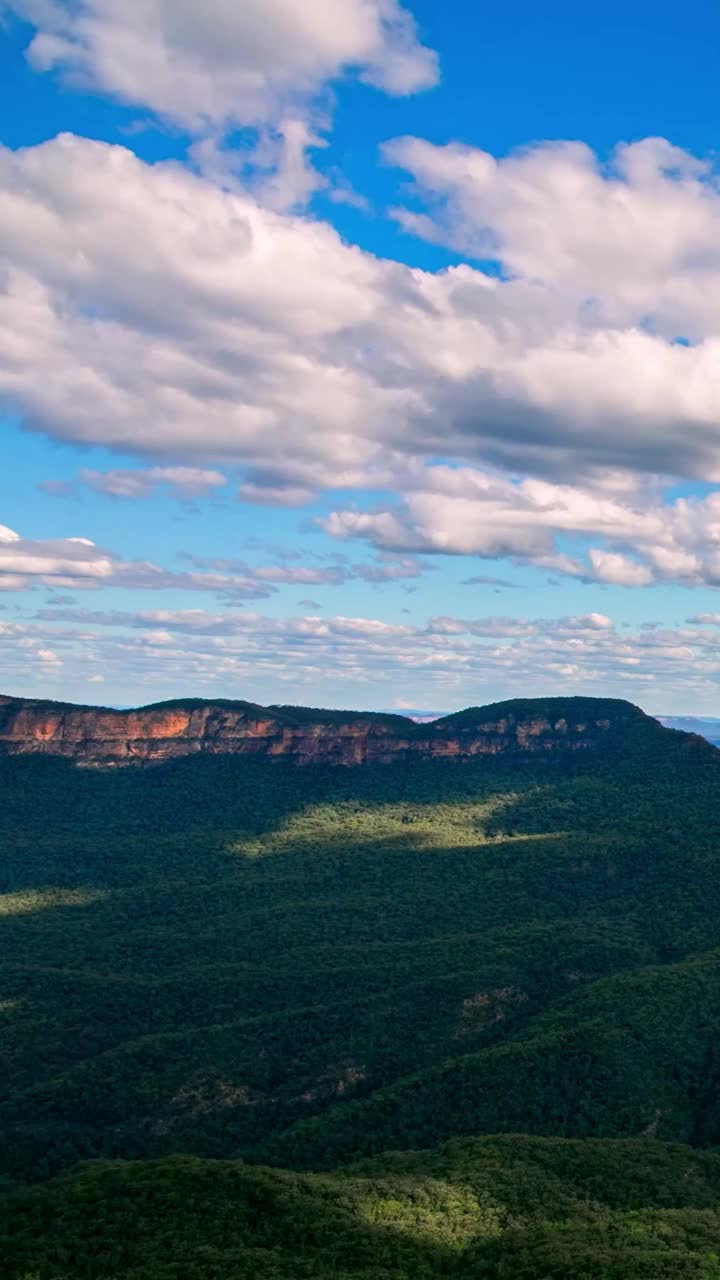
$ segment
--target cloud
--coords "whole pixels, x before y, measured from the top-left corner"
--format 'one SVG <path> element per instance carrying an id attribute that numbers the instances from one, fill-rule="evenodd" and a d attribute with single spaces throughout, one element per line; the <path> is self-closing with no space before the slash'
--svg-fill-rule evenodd
<path id="1" fill-rule="evenodd" d="M 74 608 L 52 610 L 52 614 L 46 609 L 39 609 L 36 616 L 39 621 L 71 622 L 88 627 L 130 627 L 143 630 L 150 629 L 156 636 L 168 634 L 170 630 L 177 633 L 200 634 L 234 634 L 248 627 L 248 615 L 210 614 L 200 609 L 188 610 L 111 611 Z"/>
<path id="2" fill-rule="evenodd" d="M 36 584 L 53 587 L 85 588 L 120 587 L 148 590 L 177 589 L 215 593 L 226 598 L 266 599 L 274 590 L 273 584 L 254 577 L 250 569 L 244 574 L 169 570 L 148 562 L 128 561 L 96 546 L 90 540 L 80 537 L 63 539 L 35 540 L 24 539 L 10 529 L 0 526 L 0 590 L 21 590 Z M 61 612 L 58 604 L 61 597 L 55 597 L 54 606 L 57 617 Z"/>
<path id="3" fill-rule="evenodd" d="M 35 651 L 35 655 L 40 662 L 43 663 L 53 665 L 63 665 L 55 652 L 49 649 L 40 648 Z"/>
<path id="4" fill-rule="evenodd" d="M 226 483 L 225 477 L 218 471 L 186 466 L 158 466 L 139 470 L 113 470 L 101 472 L 85 468 L 79 471 L 79 480 L 98 493 L 119 498 L 142 498 L 150 496 L 160 486 L 165 487 L 171 496 L 183 499 L 204 495 L 213 489 L 221 487 Z"/>
<path id="5" fill-rule="evenodd" d="M 432 567 L 425 562 L 421 562 L 410 556 L 404 556 L 393 560 L 388 558 L 383 562 L 371 564 L 359 564 L 348 566 L 348 572 L 350 577 L 373 583 L 380 583 L 418 577 Z"/>
<path id="6" fill-rule="evenodd" d="M 169 570 L 149 563 L 116 562 L 113 569 L 112 585 L 155 590 L 168 589 L 210 592 L 225 600 L 269 598 L 281 586 L 341 586 L 357 579 L 378 583 L 418 577 L 425 567 L 410 558 L 368 564 L 310 565 L 285 564 L 252 566 L 241 561 L 204 560 L 191 556 L 191 562 L 207 567 L 184 571 Z"/>
<path id="7" fill-rule="evenodd" d="M 279 555 L 280 563 L 268 565 L 263 564 L 251 566 L 244 560 L 190 555 L 186 557 L 196 568 L 244 575 L 259 582 L 281 585 L 342 585 L 354 580 L 361 580 L 377 584 L 415 578 L 428 571 L 432 567 L 410 556 L 396 557 L 386 556 L 370 563 L 351 562 L 344 556 L 321 556 L 316 558 L 320 563 L 305 565 L 295 563 L 297 557 L 283 558 Z"/>
<path id="8" fill-rule="evenodd" d="M 96 585 L 106 580 L 113 574 L 112 558 L 86 538 L 73 538 L 50 540 L 26 540 L 6 527 L 0 525 L 0 590 L 20 590 L 36 578 L 46 585 L 66 585 L 71 579 Z"/>
<path id="9" fill-rule="evenodd" d="M 151 497 L 160 488 L 165 489 L 168 495 L 182 501 L 201 496 L 225 485 L 227 479 L 218 471 L 189 466 L 159 467 L 128 469 L 114 469 L 103 472 L 83 467 L 78 473 L 78 482 L 46 480 L 38 483 L 37 488 L 52 497 L 65 498 L 77 498 L 78 485 L 90 487 L 94 492 L 114 498 L 134 499 Z"/>
<path id="10" fill-rule="evenodd" d="M 589 548 L 589 557 L 595 577 L 598 581 L 610 584 L 635 587 L 647 585 L 653 581 L 652 571 L 646 566 L 633 562 L 621 554 L 602 550 L 597 548 Z"/>
<path id="11" fill-rule="evenodd" d="M 259 484 L 255 481 L 247 481 L 240 486 L 237 494 L 238 498 L 246 502 L 261 505 L 288 507 L 301 507 L 310 503 L 315 496 L 312 489 L 299 487 L 286 483 L 280 483 L 276 486 Z"/>
<path id="12" fill-rule="evenodd" d="M 25 54 L 36 72 L 58 72 L 67 86 L 106 95 L 149 112 L 163 123 L 189 133 L 188 159 L 200 172 L 222 187 L 236 188 L 241 181 L 249 185 L 260 202 L 274 209 L 302 208 L 319 188 L 336 201 L 357 199 L 346 181 L 332 172 L 324 178 L 309 159 L 311 151 L 328 145 L 318 130 L 330 127 L 332 86 L 341 80 L 357 79 L 398 97 L 433 87 L 438 79 L 437 56 L 420 42 L 412 15 L 398 0 L 334 0 L 330 10 L 324 0 L 302 0 L 301 4 L 280 0 L 190 0 L 5 0 L 1 12 L 13 11 L 35 29 Z"/>
<path id="13" fill-rule="evenodd" d="M 665 503 L 657 487 L 640 483 L 628 489 L 611 485 L 610 490 L 557 484 L 531 478 L 514 481 L 495 473 L 436 465 L 417 471 L 409 467 L 403 480 L 408 491 L 391 508 L 368 511 L 339 510 L 317 520 L 326 533 L 339 540 L 365 540 L 385 554 L 412 550 L 417 555 L 472 555 L 490 559 L 501 557 L 585 581 L 632 587 L 675 581 L 687 586 L 720 585 L 720 493 L 712 492 L 703 498 L 681 498 Z M 601 539 L 603 545 L 587 545 Z"/>
<path id="14" fill-rule="evenodd" d="M 254 577 L 251 569 L 245 574 L 170 570 L 149 562 L 129 561 L 97 547 L 89 540 L 83 537 L 45 540 L 27 540 L 5 527 L 0 527 L 0 590 L 22 590 L 36 584 L 52 587 L 86 588 L 121 587 L 145 590 L 179 589 L 214 593 L 228 599 L 263 599 L 274 593 L 273 584 Z M 56 597 L 54 607 L 58 617 L 61 611 Z"/>
<path id="15" fill-rule="evenodd" d="M 475 585 L 482 585 L 512 589 L 517 588 L 519 584 L 503 578 L 497 577 L 493 575 L 474 575 L 471 577 L 463 580 L 462 585 L 470 586 Z"/>
<path id="16" fill-rule="evenodd" d="M 411 14 L 395 0 L 333 0 L 331 7 L 323 0 L 305 0 L 300 4 L 277 0 L 205 0 L 203 5 L 187 0 L 10 0 L 9 7 L 36 28 L 26 55 L 37 71 L 61 70 L 71 82 L 100 91 L 173 121 L 194 132 L 240 124 L 255 125 L 277 117 L 289 106 L 314 98 L 326 83 L 353 74 L 390 94 L 403 95 L 433 86 L 437 79 L 436 56 L 419 42 Z"/>
<path id="17" fill-rule="evenodd" d="M 210 593 L 229 601 L 267 599 L 276 589 L 270 584 L 257 580 L 248 574 L 172 570 L 147 562 L 117 560 L 114 564 L 111 585 L 137 590 L 180 590 Z"/>
<path id="18" fill-rule="evenodd" d="M 429 702 L 418 695 L 432 691 L 431 705 L 448 709 L 516 694 L 518 686 L 538 694 L 572 691 L 601 694 L 624 692 L 630 697 L 652 705 L 706 705 L 720 685 L 720 629 L 705 625 L 670 628 L 619 630 L 609 616 L 597 612 L 555 618 L 437 616 L 420 625 L 397 625 L 372 617 L 267 616 L 259 613 L 154 609 L 139 611 L 42 610 L 31 623 L 1 623 L 0 679 L 6 688 L 27 677 L 27 657 L 33 654 L 51 674 L 55 664 L 40 657 L 39 650 L 52 652 L 65 666 L 64 680 L 82 690 L 91 675 L 103 674 L 111 701 L 145 701 L 144 688 L 179 693 L 191 689 L 210 694 L 276 700 L 271 691 L 287 686 L 286 701 L 384 706 L 398 696 L 419 707 Z"/>
<path id="19" fill-rule="evenodd" d="M 117 587 L 146 591 L 179 590 L 214 594 L 221 600 L 232 602 L 267 599 L 283 586 L 340 586 L 356 579 L 380 584 L 420 576 L 425 567 L 410 557 L 381 559 L 371 563 L 342 562 L 304 565 L 293 562 L 251 565 L 242 560 L 208 559 L 190 555 L 183 558 L 194 567 L 178 570 L 161 566 L 149 561 L 132 561 L 97 547 L 87 539 L 27 540 L 5 526 L 0 526 L 0 590 L 22 590 L 34 585 L 80 589 Z M 58 595 L 49 600 L 55 618 L 75 616 L 72 607 L 69 612 L 62 607 L 73 602 L 72 597 Z"/>
<path id="20" fill-rule="evenodd" d="M 715 262 L 720 203 L 716 178 L 699 162 L 653 141 L 620 150 L 608 170 L 575 146 L 535 147 L 502 160 L 406 140 L 392 153 L 444 201 L 434 225 L 454 228 L 460 197 L 466 223 L 491 228 L 500 276 L 465 265 L 432 274 L 363 253 L 320 221 L 272 213 L 243 192 L 222 190 L 176 164 L 147 165 L 125 149 L 67 136 L 20 152 L 0 151 L 0 226 L 5 288 L 0 294 L 0 397 L 29 427 L 65 442 L 108 446 L 138 456 L 142 468 L 83 472 L 84 482 L 117 495 L 140 496 L 158 485 L 179 496 L 219 489 L 225 466 L 241 468 L 240 500 L 302 506 L 322 490 L 342 490 L 343 500 L 323 521 L 331 537 L 367 540 L 397 563 L 426 553 L 502 557 L 580 579 L 631 585 L 662 581 L 715 584 L 720 581 L 720 498 L 662 500 L 668 476 L 720 479 L 720 387 L 715 373 L 720 344 Z M 112 569 L 131 586 L 189 586 L 259 599 L 272 585 L 253 574 L 176 575 L 150 564 Z M 355 488 L 381 495 L 370 511 L 352 507 L 346 494 Z M 393 576 L 387 567 L 362 570 L 369 579 Z M 690 335 L 690 347 L 671 340 L 679 331 Z"/>
<path id="21" fill-rule="evenodd" d="M 44 480 L 37 483 L 37 489 L 51 497 L 60 498 L 72 498 L 76 497 L 75 487 L 72 481 L 50 480 Z"/>
<path id="22" fill-rule="evenodd" d="M 519 149 L 500 159 L 475 148 L 454 143 L 439 146 L 408 136 L 385 145 L 385 160 L 410 172 L 416 181 L 419 199 L 427 204 L 430 213 L 417 215 L 401 210 L 395 212 L 407 229 L 481 259 L 498 261 L 511 277 L 551 285 L 568 301 L 586 309 L 589 325 L 616 327 L 643 321 L 669 338 L 681 335 L 697 340 L 705 337 L 709 325 L 717 332 L 718 304 L 707 284 L 718 281 L 720 212 L 717 179 L 710 164 L 658 137 L 618 145 L 605 166 L 582 142 L 543 142 Z"/>
<path id="23" fill-rule="evenodd" d="M 720 494 L 676 498 L 670 482 L 679 477 L 720 484 L 720 186 L 714 165 L 656 138 L 618 147 L 606 163 L 580 143 L 540 143 L 498 158 L 472 147 L 402 137 L 386 145 L 383 158 L 412 179 L 394 216 L 409 233 L 449 247 L 471 261 L 435 273 L 365 252 L 316 217 L 293 215 L 319 190 L 338 200 L 342 189 L 312 167 L 330 120 L 332 85 L 352 77 L 399 95 L 431 85 L 437 65 L 397 0 L 209 1 L 203 10 L 185 0 L 15 0 L 11 6 L 35 28 L 28 52 L 32 65 L 151 113 L 189 137 L 189 163 L 145 163 L 127 149 L 68 135 L 17 151 L 0 149 L 0 401 L 26 427 L 62 443 L 116 450 L 123 464 L 40 485 L 47 494 L 76 498 L 86 488 L 127 501 L 162 494 L 182 499 L 221 493 L 228 474 L 239 502 L 303 508 L 330 491 L 321 526 L 335 539 L 368 543 L 379 554 L 371 563 L 301 555 L 275 563 L 192 559 L 170 568 L 76 539 L 32 540 L 0 529 L 0 591 L 38 584 L 83 593 L 100 588 L 203 593 L 211 610 L 88 610 L 60 598 L 32 628 L 2 630 L 18 661 L 88 680 L 95 660 L 114 687 L 124 666 L 142 682 L 248 683 L 264 678 L 324 689 L 324 675 L 357 688 L 418 680 L 411 702 L 422 706 L 422 673 L 460 704 L 506 680 L 605 690 L 618 681 L 674 681 L 680 691 L 715 687 L 718 650 L 715 615 L 699 614 L 683 628 L 617 632 L 606 614 L 590 613 L 557 620 L 437 617 L 420 627 L 352 616 L 329 617 L 308 597 L 305 618 L 266 618 L 238 606 L 276 610 L 280 590 L 411 582 L 445 555 L 498 559 L 609 587 L 720 585 Z M 475 573 L 465 582 L 499 588 L 509 580 Z"/>
<path id="24" fill-rule="evenodd" d="M 373 256 L 346 244 L 327 223 L 271 213 L 242 192 L 222 190 L 175 164 L 147 165 L 125 149 L 67 136 L 20 152 L 0 152 L 0 229 L 6 284 L 0 300 L 0 396 L 33 428 L 60 440 L 109 446 L 153 459 L 153 464 L 213 468 L 231 461 L 248 469 L 240 494 L 245 500 L 301 504 L 323 488 L 392 487 L 411 464 L 432 457 L 594 486 L 635 473 L 720 479 L 720 390 L 715 373 L 720 352 L 720 293 L 714 264 L 720 201 L 713 178 L 692 175 L 688 156 L 677 178 L 626 159 L 621 176 L 607 177 L 572 149 L 562 164 L 580 183 L 575 204 L 570 179 L 562 186 L 564 215 L 526 258 L 514 251 L 513 218 L 498 251 L 500 266 L 534 273 L 500 278 L 465 265 L 432 274 Z M 593 235 L 602 249 L 592 275 L 578 289 L 575 269 L 586 250 L 587 203 L 597 201 Z M 541 149 L 523 174 L 530 190 L 551 191 L 556 153 Z M 632 211 L 618 241 L 606 208 L 626 198 Z M 649 263 L 648 246 L 664 225 L 668 232 Z M 691 334 L 691 347 L 672 342 L 676 333 Z"/>
<path id="25" fill-rule="evenodd" d="M 303 466 L 317 485 L 354 467 L 356 477 L 380 446 L 363 437 L 368 411 L 378 418 L 378 432 L 405 393 L 373 386 L 334 349 L 338 334 L 351 324 L 361 324 L 375 305 L 373 279 L 383 272 L 369 257 L 347 248 L 328 226 L 269 215 L 250 200 L 221 191 L 174 165 L 148 166 L 123 149 L 66 137 L 23 153 L 0 152 L 0 219 L 7 286 L 0 299 L 4 335 L 0 344 L 0 393 L 23 414 L 27 423 L 60 439 L 106 444 L 147 455 L 181 455 L 239 459 L 259 467 Z"/>

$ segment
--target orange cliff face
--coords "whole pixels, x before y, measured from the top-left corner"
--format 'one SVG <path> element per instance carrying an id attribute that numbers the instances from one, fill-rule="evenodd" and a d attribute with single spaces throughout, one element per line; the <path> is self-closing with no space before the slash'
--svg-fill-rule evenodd
<path id="1" fill-rule="evenodd" d="M 654 724 L 630 703 L 611 700 L 576 698 L 515 701 L 471 710 L 420 725 L 401 716 L 370 713 L 313 711 L 301 708 L 261 707 L 250 703 L 188 701 L 152 706 L 135 710 L 113 710 L 0 696 L 0 755 L 46 754 L 64 757 L 83 765 L 110 765 L 158 762 L 199 753 L 289 757 L 297 761 L 350 765 L 412 757 L 459 759 L 508 753 L 545 753 L 589 748 L 634 719 Z"/>

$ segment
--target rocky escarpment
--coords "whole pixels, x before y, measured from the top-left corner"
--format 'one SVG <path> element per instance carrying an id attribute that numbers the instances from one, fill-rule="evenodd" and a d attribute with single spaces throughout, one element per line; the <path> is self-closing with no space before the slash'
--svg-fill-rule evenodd
<path id="1" fill-rule="evenodd" d="M 633 723 L 660 728 L 637 708 L 624 701 L 586 698 L 559 698 L 510 701 L 467 710 L 426 724 L 417 724 L 403 716 L 258 705 L 245 702 L 187 700 L 157 704 L 133 710 L 117 710 L 0 696 L 0 755 L 44 754 L 64 757 L 85 765 L 123 764 L 161 761 L 201 753 L 292 758 L 299 761 L 350 765 L 412 757 L 468 758 L 506 753 L 545 753 L 584 750 L 625 731 Z"/>

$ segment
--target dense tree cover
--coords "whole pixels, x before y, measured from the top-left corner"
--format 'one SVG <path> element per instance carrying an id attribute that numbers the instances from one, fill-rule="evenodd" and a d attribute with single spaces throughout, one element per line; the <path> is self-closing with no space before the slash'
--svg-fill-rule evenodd
<path id="1" fill-rule="evenodd" d="M 79 769 L 60 759 L 24 757 L 0 761 L 0 1180 L 17 1191 L 12 1210 L 33 1248 L 14 1230 L 16 1280 L 148 1280 L 152 1277 L 401 1276 L 448 1274 L 507 1277 L 720 1277 L 714 1158 L 659 1141 L 720 1147 L 720 758 L 706 743 L 630 714 L 626 732 L 587 752 L 455 762 L 419 761 L 347 769 L 228 757 L 201 757 L 141 769 Z M 196 1203 L 199 1261 L 183 1271 L 179 1253 L 123 1254 L 103 1269 L 66 1234 L 66 1257 L 45 1253 L 47 1216 L 89 1196 L 100 1214 L 108 1186 L 117 1186 L 120 1208 L 158 1177 L 160 1188 Z M 305 1261 L 275 1223 L 277 1252 L 243 1227 L 231 1265 L 198 1223 L 214 1177 L 223 1223 L 231 1213 L 224 1185 L 285 1189 L 304 1217 L 353 1242 L 339 1259 L 315 1246 Z M 588 1139 L 580 1144 L 501 1137 L 400 1158 L 384 1151 L 433 1147 L 454 1136 L 515 1133 Z M 348 1186 L 367 1179 L 400 1179 L 407 1191 L 384 1191 L 371 1209 Z M 139 1164 L 95 1165 L 68 1175 L 77 1161 L 119 1159 Z M 474 1178 L 479 1160 L 490 1181 Z"/>
<path id="2" fill-rule="evenodd" d="M 136 1163 L 96 1162 L 8 1198 L 3 1242 L 6 1280 L 221 1280 L 238 1277 L 382 1280 L 428 1280 L 432 1277 L 528 1280 L 597 1278 L 623 1280 L 716 1280 L 720 1275 L 720 1157 L 656 1142 L 569 1141 L 516 1138 L 456 1140 L 434 1151 L 390 1156 L 329 1175 L 305 1174 L 183 1156 Z"/>
<path id="3" fill-rule="evenodd" d="M 240 711 L 260 718 L 267 717 L 269 713 L 283 724 L 289 726 L 299 726 L 307 723 L 337 725 L 355 721 L 372 721 L 404 733 L 420 732 L 412 721 L 400 714 L 381 712 L 360 712 L 356 710 L 340 710 L 278 704 L 266 706 L 241 700 L 215 699 L 175 699 L 149 704 L 137 709 L 142 711 L 171 709 L 194 710 L 210 707 Z"/>

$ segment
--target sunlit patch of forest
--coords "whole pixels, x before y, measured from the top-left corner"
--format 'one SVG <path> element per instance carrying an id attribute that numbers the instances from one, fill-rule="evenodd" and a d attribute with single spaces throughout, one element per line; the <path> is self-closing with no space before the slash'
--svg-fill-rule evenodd
<path id="1" fill-rule="evenodd" d="M 229 1277 L 312 1280 L 471 1280 L 535 1280 L 539 1277 L 598 1280 L 716 1280 L 720 1275 L 720 1157 L 660 1143 L 515 1138 L 459 1139 L 433 1151 L 392 1155 L 328 1175 L 292 1173 L 229 1161 L 183 1156 L 134 1163 L 99 1161 L 15 1195 L 4 1239 L 7 1274 L 12 1280 L 74 1280 L 78 1277 L 116 1277 L 120 1280 L 206 1280 Z"/>

